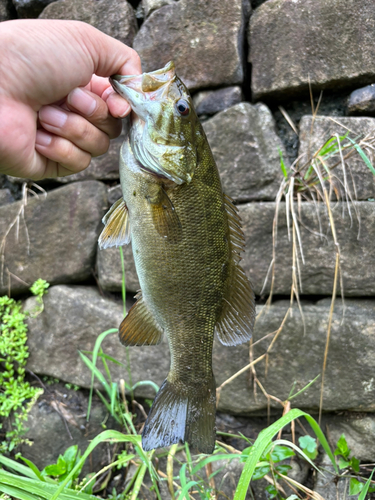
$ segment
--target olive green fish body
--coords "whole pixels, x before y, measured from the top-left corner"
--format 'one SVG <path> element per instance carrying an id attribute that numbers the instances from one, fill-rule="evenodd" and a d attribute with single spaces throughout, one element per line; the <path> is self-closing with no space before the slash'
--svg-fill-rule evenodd
<path id="1" fill-rule="evenodd" d="M 221 342 L 227 345 L 234 345 L 250 339 L 254 316 L 253 294 L 248 280 L 239 264 L 243 243 L 243 237 L 236 209 L 222 192 L 219 174 L 203 130 L 196 116 L 186 90 L 171 70 L 170 74 L 165 67 L 163 75 L 156 71 L 156 81 L 145 80 L 154 73 L 143 75 L 142 90 L 149 85 L 152 92 L 152 102 L 147 101 L 144 107 L 153 106 L 157 96 L 164 105 L 162 114 L 154 112 L 151 120 L 133 95 L 125 95 L 143 121 L 135 120 L 130 138 L 123 143 L 120 156 L 120 172 L 123 200 L 114 205 L 104 220 L 106 226 L 100 241 L 102 247 L 131 241 L 135 263 L 141 287 L 141 294 L 120 327 L 120 340 L 126 345 L 159 344 L 163 334 L 167 335 L 171 356 L 170 372 L 155 399 L 143 431 L 142 442 L 145 450 L 186 441 L 201 452 L 212 453 L 215 443 L 215 385 L 212 369 L 212 349 L 215 330 Z M 178 115 L 185 112 L 185 104 L 189 109 L 188 120 Z M 157 146 L 161 144 L 162 151 L 159 158 Z M 170 134 L 173 140 L 171 146 L 167 140 Z M 152 143 L 147 145 L 150 133 L 152 137 Z M 138 99 L 140 91 L 134 84 Z M 155 94 L 155 89 L 164 95 Z"/>

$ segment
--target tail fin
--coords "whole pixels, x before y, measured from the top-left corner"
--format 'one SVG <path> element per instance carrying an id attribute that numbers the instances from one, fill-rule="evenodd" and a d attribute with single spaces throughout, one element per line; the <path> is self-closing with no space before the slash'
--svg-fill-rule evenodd
<path id="1" fill-rule="evenodd" d="M 148 451 L 155 448 L 168 446 L 180 442 L 188 442 L 192 449 L 202 453 L 210 454 L 214 451 L 215 443 L 215 415 L 216 391 L 213 375 L 207 387 L 201 387 L 188 388 L 180 382 L 178 384 L 165 380 L 156 396 L 142 434 L 142 445 L 144 450 Z"/>

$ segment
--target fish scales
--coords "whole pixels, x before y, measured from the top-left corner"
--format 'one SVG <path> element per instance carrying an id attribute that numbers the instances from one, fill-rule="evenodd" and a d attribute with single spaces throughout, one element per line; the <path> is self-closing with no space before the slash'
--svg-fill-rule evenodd
<path id="1" fill-rule="evenodd" d="M 186 441 L 199 452 L 212 453 L 215 445 L 215 384 L 212 369 L 212 348 L 215 329 L 223 344 L 234 345 L 250 339 L 254 318 L 254 298 L 249 282 L 239 264 L 243 238 L 236 210 L 222 192 L 219 174 L 202 127 L 194 111 L 189 93 L 175 74 L 173 64 L 169 63 L 164 69 L 137 77 L 114 77 L 112 84 L 119 93 L 129 100 L 136 115 L 133 120 L 130 136 L 123 144 L 120 155 L 120 174 L 123 196 L 104 218 L 105 228 L 100 238 L 100 247 L 129 243 L 130 237 L 142 294 L 120 326 L 120 340 L 126 345 L 150 345 L 159 343 L 163 334 L 167 335 L 171 356 L 170 371 L 156 397 L 144 428 L 142 442 L 145 450 Z M 160 101 L 159 109 L 154 105 Z M 187 118 L 183 117 L 187 107 Z"/>

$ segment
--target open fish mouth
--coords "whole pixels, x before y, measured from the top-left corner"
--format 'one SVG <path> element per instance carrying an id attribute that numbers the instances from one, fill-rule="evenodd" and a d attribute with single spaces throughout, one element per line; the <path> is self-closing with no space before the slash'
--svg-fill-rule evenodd
<path id="1" fill-rule="evenodd" d="M 114 90 L 127 100 L 132 104 L 132 96 L 134 100 L 134 92 L 143 93 L 152 93 L 163 89 L 158 96 L 150 95 L 150 99 L 158 97 L 162 97 L 162 93 L 165 93 L 170 84 L 175 80 L 175 67 L 173 61 L 168 62 L 164 68 L 148 73 L 144 73 L 140 75 L 132 75 L 128 76 L 122 75 L 112 75 L 109 80 Z"/>

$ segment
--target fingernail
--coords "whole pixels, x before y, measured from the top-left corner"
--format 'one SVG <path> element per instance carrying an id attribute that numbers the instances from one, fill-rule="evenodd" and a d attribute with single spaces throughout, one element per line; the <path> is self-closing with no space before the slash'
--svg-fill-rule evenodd
<path id="1" fill-rule="evenodd" d="M 68 116 L 64 111 L 55 107 L 49 106 L 45 106 L 40 109 L 39 113 L 39 117 L 41 121 L 58 128 L 62 128 L 67 120 Z"/>
<path id="2" fill-rule="evenodd" d="M 41 130 L 37 130 L 36 135 L 35 143 L 38 145 L 43 146 L 49 146 L 52 140 L 52 136 L 49 134 Z"/>
<path id="3" fill-rule="evenodd" d="M 97 103 L 95 99 L 90 95 L 86 92 L 80 88 L 76 88 L 69 94 L 67 99 L 69 104 L 86 116 L 91 116 L 97 108 Z"/>

